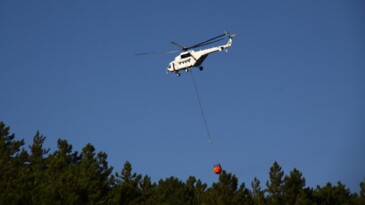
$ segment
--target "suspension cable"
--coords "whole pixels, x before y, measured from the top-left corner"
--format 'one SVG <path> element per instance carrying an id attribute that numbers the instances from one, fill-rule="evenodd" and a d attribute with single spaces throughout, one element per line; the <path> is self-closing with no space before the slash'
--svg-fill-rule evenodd
<path id="1" fill-rule="evenodd" d="M 192 69 L 191 71 L 190 69 L 190 75 L 194 85 L 196 96 L 197 97 L 200 109 L 200 111 L 202 115 L 208 139 L 208 143 L 209 143 L 212 149 L 213 156 L 216 161 L 218 161 L 216 156 L 215 155 L 212 138 L 210 135 L 210 134 L 207 121 L 205 116 L 204 111 L 200 98 L 197 85 L 196 84 Z"/>

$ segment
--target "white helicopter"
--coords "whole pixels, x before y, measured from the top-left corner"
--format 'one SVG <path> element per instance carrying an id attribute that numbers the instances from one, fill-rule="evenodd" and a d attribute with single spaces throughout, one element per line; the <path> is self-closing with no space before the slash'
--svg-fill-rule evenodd
<path id="1" fill-rule="evenodd" d="M 197 67 L 201 70 L 203 70 L 202 64 L 209 54 L 219 51 L 225 50 L 232 46 L 232 38 L 235 37 L 235 34 L 231 35 L 227 32 L 223 32 L 225 33 L 215 37 L 194 45 L 187 47 L 181 45 L 175 42 L 170 42 L 181 49 L 178 51 L 171 51 L 165 53 L 170 53 L 181 52 L 172 62 L 171 61 L 166 69 L 167 73 L 172 72 L 176 73 L 178 77 L 182 75 L 178 72 L 184 69 L 187 73 L 192 67 Z M 223 40 L 223 36 L 228 36 L 228 40 L 227 44 L 210 48 L 205 49 L 197 51 L 192 50 L 192 49 L 204 46 Z M 134 55 L 141 55 L 156 54 L 161 52 L 149 52 L 147 53 L 138 53 Z"/>
<path id="2" fill-rule="evenodd" d="M 202 72 L 203 68 L 202 64 L 209 54 L 219 51 L 225 50 L 232 46 L 232 38 L 235 37 L 235 34 L 231 35 L 227 32 L 225 33 L 210 39 L 194 45 L 193 46 L 185 47 L 175 42 L 170 42 L 179 47 L 182 52 L 177 56 L 175 58 L 172 62 L 170 62 L 166 70 L 168 74 L 168 72 L 175 72 L 178 78 L 181 74 L 179 72 L 180 70 L 184 70 L 187 72 L 194 67 L 198 67 Z M 228 40 L 227 44 L 210 48 L 205 49 L 197 51 L 191 50 L 191 49 L 200 47 L 217 42 L 223 40 L 223 36 L 228 36 Z"/>

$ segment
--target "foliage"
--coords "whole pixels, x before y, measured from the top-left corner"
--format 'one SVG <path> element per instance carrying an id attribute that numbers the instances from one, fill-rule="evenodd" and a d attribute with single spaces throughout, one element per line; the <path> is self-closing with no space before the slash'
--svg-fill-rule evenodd
<path id="1" fill-rule="evenodd" d="M 269 180 L 271 181 L 267 181 L 266 184 L 267 188 L 266 191 L 268 194 L 268 198 L 269 204 L 275 205 L 279 205 L 283 204 L 283 179 L 284 173 L 282 170 L 282 169 L 279 164 L 275 161 L 273 165 L 270 169 L 269 176 Z"/>
<path id="2" fill-rule="evenodd" d="M 24 148 L 24 140 L 16 140 L 14 134 L 10 134 L 10 128 L 0 121 L 0 204 L 103 204 L 134 205 L 139 204 L 150 205 L 161 204 L 194 205 L 202 204 L 216 205 L 245 204 L 249 205 L 282 204 L 292 204 L 296 205 L 315 204 L 321 205 L 352 204 L 358 205 L 365 204 L 365 178 L 360 184 L 360 193 L 353 193 L 340 182 L 335 185 L 328 183 L 324 187 L 318 186 L 314 189 L 306 186 L 305 179 L 297 168 L 290 171 L 289 175 L 285 175 L 278 163 L 274 162 L 269 171 L 269 179 L 266 183 L 266 188 L 262 188 L 259 180 L 255 177 L 251 183 L 251 190 L 243 183 L 239 185 L 237 176 L 224 170 L 219 176 L 218 182 L 213 183 L 211 187 L 192 176 L 185 181 L 172 177 L 161 179 L 156 183 L 152 182 L 150 177 L 133 172 L 131 163 L 127 161 L 119 173 L 112 174 L 113 168 L 108 165 L 106 153 L 100 152 L 96 153 L 94 145 L 88 144 L 79 153 L 65 140 L 58 139 L 56 150 L 50 154 L 50 149 L 42 147 L 46 137 L 37 132 L 33 139 L 33 143 L 28 150 Z"/>

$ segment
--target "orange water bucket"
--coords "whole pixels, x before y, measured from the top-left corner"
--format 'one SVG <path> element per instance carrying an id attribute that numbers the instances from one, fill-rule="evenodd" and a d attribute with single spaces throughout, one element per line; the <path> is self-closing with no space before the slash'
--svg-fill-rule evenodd
<path id="1" fill-rule="evenodd" d="M 222 168 L 220 164 L 216 164 L 215 166 L 214 164 L 213 171 L 215 174 L 220 174 L 222 172 Z"/>

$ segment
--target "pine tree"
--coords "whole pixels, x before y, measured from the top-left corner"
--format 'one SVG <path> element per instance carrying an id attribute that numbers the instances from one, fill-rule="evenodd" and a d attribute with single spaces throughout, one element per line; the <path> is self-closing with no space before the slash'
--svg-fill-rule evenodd
<path id="1" fill-rule="evenodd" d="M 237 189 L 238 184 L 238 180 L 236 176 L 226 172 L 224 169 L 221 174 L 219 176 L 219 182 L 217 183 L 213 183 L 212 187 L 208 190 L 209 198 L 208 204 L 227 205 L 233 204 L 233 198 Z"/>
<path id="2" fill-rule="evenodd" d="M 195 184 L 195 193 L 194 193 L 196 200 L 196 204 L 203 205 L 201 204 L 205 204 L 206 199 L 207 195 L 206 197 L 207 184 L 202 182 L 199 178 Z"/>
<path id="3" fill-rule="evenodd" d="M 360 184 L 360 198 L 364 199 L 365 201 L 365 177 L 364 180 L 361 182 L 360 182 L 359 186 Z"/>
<path id="4" fill-rule="evenodd" d="M 251 182 L 252 192 L 251 190 L 251 195 L 253 199 L 255 205 L 263 205 L 265 204 L 265 200 L 264 191 L 261 190 L 261 188 L 260 181 L 255 177 L 253 181 Z"/>
<path id="5" fill-rule="evenodd" d="M 5 124 L 0 120 L 0 204 L 18 204 L 22 202 L 29 202 L 29 196 L 24 192 L 29 182 L 26 166 L 28 154 L 22 147 L 24 144 L 24 140 L 15 140 L 15 134 L 9 134 L 10 127 L 5 126 Z M 20 182 L 24 179 L 24 184 Z"/>
<path id="6" fill-rule="evenodd" d="M 175 177 L 170 177 L 164 180 L 159 180 L 154 197 L 153 196 L 152 204 L 163 204 L 186 205 L 191 203 L 192 196 L 191 196 L 185 183 L 182 182 L 182 181 Z"/>
<path id="7" fill-rule="evenodd" d="M 142 176 L 138 174 L 134 173 L 132 173 L 132 168 L 131 164 L 127 161 L 126 163 L 125 161 L 124 167 L 122 170 L 121 175 L 116 175 L 119 184 L 117 188 L 119 192 L 119 204 L 124 205 L 133 204 L 133 201 L 138 200 L 138 198 L 141 195 L 140 190 L 138 186 L 140 183 Z"/>
<path id="8" fill-rule="evenodd" d="M 291 171 L 289 176 L 285 176 L 284 180 L 283 189 L 283 195 L 284 203 L 290 205 L 295 204 L 296 201 L 298 196 L 303 189 L 305 185 L 305 180 L 302 176 L 302 174 L 299 170 L 295 169 L 292 171 Z"/>
<path id="9" fill-rule="evenodd" d="M 41 185 L 39 194 L 40 196 L 40 200 L 37 204 L 80 204 L 82 201 L 79 194 L 74 190 L 78 189 L 77 185 L 78 172 L 77 168 L 80 158 L 77 152 L 72 152 L 72 146 L 65 140 L 58 139 L 57 144 L 58 150 L 48 156 L 47 160 L 48 167 L 45 173 L 45 181 Z"/>
<path id="10" fill-rule="evenodd" d="M 29 158 L 30 165 L 31 169 L 31 174 L 33 178 L 31 191 L 30 191 L 33 204 L 37 204 L 41 201 L 39 192 L 41 192 L 41 188 L 45 181 L 46 180 L 45 175 L 48 166 L 48 162 L 45 155 L 51 150 L 49 149 L 45 149 L 43 148 L 43 144 L 46 138 L 46 137 L 41 135 L 39 131 L 38 130 L 36 134 L 33 138 L 33 143 L 31 147 L 30 145 L 30 150 L 31 152 Z"/>
<path id="11" fill-rule="evenodd" d="M 251 191 L 247 188 L 246 189 L 245 183 L 242 183 L 238 189 L 235 193 L 233 198 L 232 200 L 232 204 L 237 204 L 250 205 L 254 203 L 254 201 L 251 195 Z"/>
<path id="12" fill-rule="evenodd" d="M 314 204 L 313 195 L 313 189 L 311 188 L 305 188 L 300 191 L 300 192 L 297 196 L 295 203 L 295 205 L 309 205 Z"/>
<path id="13" fill-rule="evenodd" d="M 150 201 L 151 199 L 155 193 L 156 184 L 151 182 L 151 178 L 147 175 L 142 178 L 142 179 L 139 183 L 140 195 L 135 202 L 135 204 L 140 204 L 138 205 L 147 204 L 154 204 Z"/>
<path id="14" fill-rule="evenodd" d="M 283 204 L 282 193 L 283 183 L 283 179 L 284 173 L 282 170 L 282 169 L 279 164 L 275 161 L 271 168 L 270 167 L 269 178 L 270 181 L 267 181 L 266 184 L 267 188 L 266 191 L 268 194 L 268 200 L 269 204 L 274 205 L 279 205 Z"/>
<path id="15" fill-rule="evenodd" d="M 188 203 L 192 205 L 194 204 L 198 204 L 197 197 L 196 199 L 195 192 L 195 188 L 196 178 L 192 176 L 191 176 L 187 179 L 186 184 L 186 195 L 187 195 L 189 199 L 188 200 L 189 202 Z"/>
<path id="16" fill-rule="evenodd" d="M 109 176 L 111 174 L 112 168 L 109 168 L 107 162 L 107 156 L 105 152 L 100 152 L 96 155 L 94 146 L 88 143 L 82 150 L 80 161 L 79 165 L 76 167 L 78 171 L 76 185 L 77 183 L 77 187 L 76 192 L 79 196 L 82 203 L 87 204 L 105 204 L 107 200 L 106 196 L 109 190 L 110 185 Z"/>
<path id="17" fill-rule="evenodd" d="M 351 194 L 349 190 L 340 182 L 339 183 L 338 181 L 337 186 L 333 186 L 331 183 L 327 183 L 324 187 L 317 186 L 317 188 L 314 193 L 315 199 L 316 200 L 318 204 L 329 205 L 351 204 Z"/>

